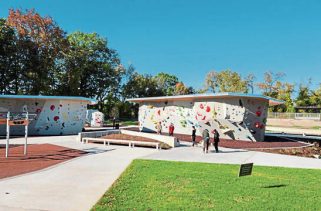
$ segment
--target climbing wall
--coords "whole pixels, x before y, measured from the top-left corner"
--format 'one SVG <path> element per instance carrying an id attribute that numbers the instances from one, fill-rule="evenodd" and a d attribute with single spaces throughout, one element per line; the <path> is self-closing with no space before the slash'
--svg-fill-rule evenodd
<path id="1" fill-rule="evenodd" d="M 191 134 L 192 126 L 196 127 L 198 135 L 200 135 L 204 129 L 208 129 L 212 134 L 214 129 L 218 130 L 222 138 L 237 140 L 252 141 L 263 141 L 264 137 L 266 120 L 268 105 L 268 100 L 248 98 L 225 98 L 206 101 L 200 101 L 190 102 L 186 101 L 150 103 L 146 102 L 141 104 L 139 110 L 139 119 L 140 129 L 144 131 L 156 131 L 156 126 L 158 122 L 161 122 L 163 132 L 168 132 L 168 128 L 171 123 L 173 123 L 175 127 L 175 133 L 186 134 Z"/>
<path id="2" fill-rule="evenodd" d="M 29 128 L 29 135 L 65 135 L 76 134 L 82 131 L 85 122 L 85 118 L 87 105 L 87 101 L 75 100 L 57 100 L 35 99 L 22 100 L 10 99 L 2 99 L 0 102 L 0 111 L 3 114 L 9 111 L 14 113 L 25 112 L 33 113 L 37 114 L 34 120 L 30 123 Z M 11 135 L 24 135 L 24 126 L 15 126 L 10 128 Z M 5 125 L 0 125 L 0 135 L 5 135 Z"/>

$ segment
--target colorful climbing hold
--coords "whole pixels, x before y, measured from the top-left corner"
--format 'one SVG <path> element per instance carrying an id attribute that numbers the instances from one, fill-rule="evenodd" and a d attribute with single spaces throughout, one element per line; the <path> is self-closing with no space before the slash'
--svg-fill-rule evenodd
<path id="1" fill-rule="evenodd" d="M 55 108 L 54 104 L 53 106 L 52 104 L 50 107 L 50 111 L 51 109 L 53 111 Z"/>
<path id="2" fill-rule="evenodd" d="M 59 120 L 59 116 L 55 116 L 53 119 L 55 120 L 53 121 L 58 121 Z"/>

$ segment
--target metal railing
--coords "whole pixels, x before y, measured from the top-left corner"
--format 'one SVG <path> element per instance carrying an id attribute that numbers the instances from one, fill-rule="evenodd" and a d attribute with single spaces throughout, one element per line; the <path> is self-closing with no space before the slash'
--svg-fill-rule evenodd
<path id="1" fill-rule="evenodd" d="M 287 113 L 273 112 L 269 112 L 268 114 L 268 118 L 283 119 L 294 119 L 311 120 L 316 120 L 321 121 L 321 113 Z"/>

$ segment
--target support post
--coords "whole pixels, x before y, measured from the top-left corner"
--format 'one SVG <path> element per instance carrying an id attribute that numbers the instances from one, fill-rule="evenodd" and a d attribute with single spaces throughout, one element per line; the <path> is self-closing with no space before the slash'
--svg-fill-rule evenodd
<path id="1" fill-rule="evenodd" d="M 28 126 L 29 122 L 27 121 L 29 121 L 28 112 L 26 114 L 26 120 L 27 124 L 25 126 L 25 142 L 24 151 L 24 155 L 27 155 L 27 147 L 28 143 L 27 145 L 28 133 Z"/>
<path id="2" fill-rule="evenodd" d="M 7 115 L 7 119 L 6 134 L 6 159 L 9 155 L 9 147 L 10 131 L 10 123 L 9 125 L 10 117 L 10 111 L 8 111 Z"/>

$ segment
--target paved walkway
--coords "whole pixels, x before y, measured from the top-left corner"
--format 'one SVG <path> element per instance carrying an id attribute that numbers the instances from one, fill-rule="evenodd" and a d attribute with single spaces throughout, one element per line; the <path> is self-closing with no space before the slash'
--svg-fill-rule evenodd
<path id="1" fill-rule="evenodd" d="M 207 154 L 204 154 L 201 147 L 190 147 L 190 143 L 185 143 L 186 146 L 176 148 L 169 150 L 165 150 L 159 151 L 149 155 L 145 156 L 144 159 L 166 160 L 177 161 L 198 162 L 215 163 L 238 164 L 252 162 L 256 165 L 269 166 L 292 167 L 293 168 L 304 168 L 321 169 L 321 159 L 306 158 L 295 156 L 277 154 L 260 152 L 254 151 L 249 151 L 237 149 L 220 148 L 220 153 L 215 153 L 212 145 L 209 150 L 212 151 Z"/>
<path id="2" fill-rule="evenodd" d="M 237 164 L 252 162 L 256 165 L 293 167 L 302 168 L 314 168 L 321 169 L 321 160 L 291 156 L 259 152 L 221 148 L 221 153 L 215 153 L 203 154 L 201 147 L 189 147 L 190 143 L 183 143 L 187 145 L 169 150 L 158 150 L 147 148 L 130 148 L 126 146 L 105 146 L 97 144 L 82 144 L 77 141 L 77 136 L 60 136 L 56 137 L 47 137 L 31 138 L 28 143 L 49 143 L 71 148 L 84 150 L 92 153 L 90 154 L 58 165 L 53 167 L 36 172 L 15 177 L 0 180 L 0 210 L 63 210 L 74 211 L 89 210 L 120 175 L 133 159 L 140 158 L 149 159 L 200 162 Z M 11 143 L 23 143 L 23 139 L 14 139 Z"/>
<path id="3" fill-rule="evenodd" d="M 42 143 L 46 142 L 72 148 L 80 149 L 91 152 L 92 154 L 78 158 L 65 163 L 59 164 L 51 168 L 11 178 L 0 180 L 0 210 L 63 210 L 74 211 L 89 210 L 120 175 L 133 159 L 155 152 L 155 149 L 143 148 L 133 148 L 118 146 L 104 146 L 96 144 L 82 144 L 76 141 L 77 136 L 63 136 L 59 137 L 31 138 L 30 143 Z M 12 142 L 21 142 L 17 139 Z"/>

